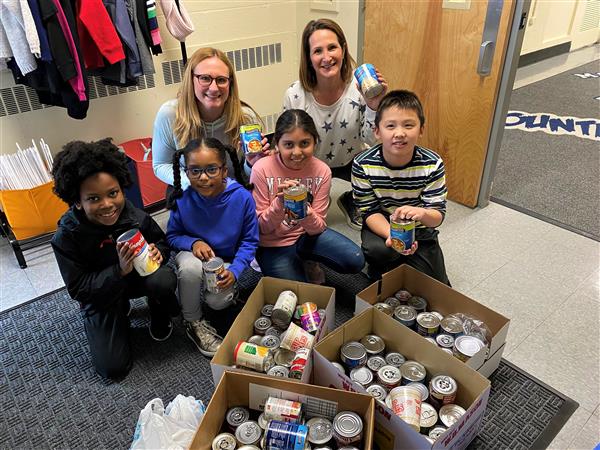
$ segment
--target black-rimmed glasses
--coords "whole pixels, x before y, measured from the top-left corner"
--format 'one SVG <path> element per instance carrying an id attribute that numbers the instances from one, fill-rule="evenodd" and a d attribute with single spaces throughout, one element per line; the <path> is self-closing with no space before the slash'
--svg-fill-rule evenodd
<path id="1" fill-rule="evenodd" d="M 201 178 L 202 174 L 206 174 L 208 178 L 214 178 L 218 176 L 220 172 L 224 165 L 219 166 L 217 165 L 212 165 L 205 167 L 184 167 L 184 171 L 185 171 L 189 179 L 196 179 Z"/>
<path id="2" fill-rule="evenodd" d="M 230 77 L 221 76 L 213 77 L 207 74 L 197 74 L 193 73 L 193 77 L 195 77 L 200 85 L 204 87 L 209 87 L 214 80 L 217 86 L 224 87 L 228 85 L 230 81 Z"/>

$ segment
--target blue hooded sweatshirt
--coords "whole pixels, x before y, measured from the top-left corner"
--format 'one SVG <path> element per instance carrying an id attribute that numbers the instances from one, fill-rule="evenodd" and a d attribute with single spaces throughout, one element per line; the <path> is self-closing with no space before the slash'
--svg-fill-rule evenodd
<path id="1" fill-rule="evenodd" d="M 207 243 L 212 249 L 216 256 L 231 262 L 229 269 L 238 279 L 243 270 L 249 266 L 255 255 L 259 240 L 259 233 L 255 203 L 250 192 L 233 179 L 227 178 L 227 184 L 224 192 L 215 197 L 203 197 L 190 187 L 184 191 L 182 197 L 177 200 L 177 209 L 171 212 L 167 228 L 167 239 L 170 246 L 177 251 L 191 251 L 194 242 L 201 240 Z"/>

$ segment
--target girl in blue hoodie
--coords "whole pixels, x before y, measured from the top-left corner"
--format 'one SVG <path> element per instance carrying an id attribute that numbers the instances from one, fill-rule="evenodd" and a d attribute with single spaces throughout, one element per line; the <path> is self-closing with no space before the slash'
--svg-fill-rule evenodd
<path id="1" fill-rule="evenodd" d="M 187 334 L 204 356 L 212 357 L 223 340 L 202 316 L 202 300 L 203 263 L 214 257 L 222 258 L 229 265 L 220 275 L 218 286 L 222 291 L 231 288 L 253 259 L 258 245 L 259 235 L 255 203 L 249 190 L 252 186 L 247 184 L 235 149 L 213 138 L 203 138 L 190 141 L 186 147 L 175 152 L 173 159 L 174 190 L 166 203 L 171 212 L 167 229 L 167 239 L 172 249 L 177 250 L 176 259 L 178 271 L 178 292 Z M 183 191 L 181 184 L 179 162 L 182 155 L 186 164 L 183 168 L 191 185 Z M 227 153 L 233 162 L 236 180 L 227 177 Z"/>

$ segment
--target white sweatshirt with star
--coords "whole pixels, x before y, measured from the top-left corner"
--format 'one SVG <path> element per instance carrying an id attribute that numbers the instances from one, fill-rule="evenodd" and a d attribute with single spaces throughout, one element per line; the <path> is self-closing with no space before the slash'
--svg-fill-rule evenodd
<path id="1" fill-rule="evenodd" d="M 356 155 L 375 144 L 375 139 L 373 132 L 375 117 L 375 112 L 368 107 L 354 82 L 349 83 L 343 94 L 333 105 L 325 106 L 317 103 L 312 94 L 304 90 L 300 82 L 296 81 L 286 91 L 283 102 L 283 109 L 303 109 L 313 118 L 319 134 L 321 142 L 314 154 L 332 168 L 345 166 L 351 162 Z"/>

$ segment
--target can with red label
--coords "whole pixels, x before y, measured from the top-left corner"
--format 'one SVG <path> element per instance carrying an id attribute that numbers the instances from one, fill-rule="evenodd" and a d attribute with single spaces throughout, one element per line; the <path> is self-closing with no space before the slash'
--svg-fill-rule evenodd
<path id="1" fill-rule="evenodd" d="M 289 378 L 301 379 L 303 373 L 306 366 L 307 361 L 310 356 L 310 349 L 306 348 L 299 348 L 296 352 L 296 354 L 292 362 L 289 373 Z"/>
<path id="2" fill-rule="evenodd" d="M 159 263 L 154 260 L 150 257 L 148 244 L 139 229 L 135 228 L 128 231 L 120 235 L 117 239 L 117 243 L 122 242 L 128 243 L 134 254 L 133 266 L 140 276 L 147 276 L 155 272 L 160 267 Z"/>
<path id="3" fill-rule="evenodd" d="M 302 403 L 275 397 L 268 397 L 265 403 L 264 410 L 264 416 L 267 421 L 274 420 L 285 422 L 301 423 L 304 412 Z"/>
<path id="4" fill-rule="evenodd" d="M 288 329 L 282 334 L 281 339 L 280 347 L 289 350 L 296 351 L 301 348 L 312 348 L 314 340 L 314 336 L 309 333 L 302 328 L 293 323 L 290 323 Z"/>

